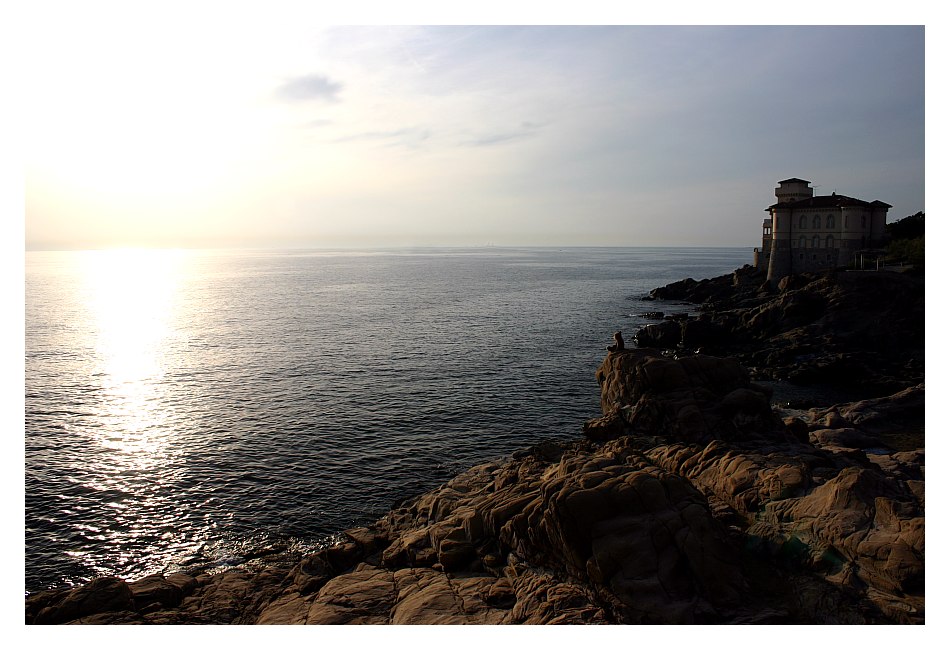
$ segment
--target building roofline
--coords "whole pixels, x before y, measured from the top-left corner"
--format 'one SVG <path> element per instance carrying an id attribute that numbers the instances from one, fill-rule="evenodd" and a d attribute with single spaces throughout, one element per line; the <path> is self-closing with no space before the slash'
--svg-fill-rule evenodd
<path id="1" fill-rule="evenodd" d="M 769 211 L 776 208 L 799 209 L 808 209 L 812 208 L 819 209 L 837 207 L 859 206 L 879 208 L 891 208 L 892 206 L 880 201 L 869 202 L 844 195 L 834 193 L 830 195 L 822 195 L 810 197 L 792 201 L 779 202 L 771 205 L 764 210 Z"/>
<path id="2" fill-rule="evenodd" d="M 809 184 L 812 182 L 797 178 L 791 178 L 777 182 L 781 185 L 789 183 L 802 183 Z"/>

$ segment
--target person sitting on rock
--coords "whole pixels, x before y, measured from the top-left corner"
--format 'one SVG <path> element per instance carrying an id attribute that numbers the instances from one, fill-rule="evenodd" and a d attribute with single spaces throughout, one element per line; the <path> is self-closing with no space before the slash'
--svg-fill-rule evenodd
<path id="1" fill-rule="evenodd" d="M 621 333 L 622 332 L 618 331 L 614 333 L 613 337 L 615 341 L 614 345 L 607 346 L 607 350 L 611 352 L 618 352 L 624 350 L 624 341 Z"/>

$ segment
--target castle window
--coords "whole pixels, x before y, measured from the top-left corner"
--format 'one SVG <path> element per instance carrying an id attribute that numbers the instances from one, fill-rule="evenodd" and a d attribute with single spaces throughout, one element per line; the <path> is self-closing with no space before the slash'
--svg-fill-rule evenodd
<path id="1" fill-rule="evenodd" d="M 814 215 L 813 222 L 813 228 L 816 229 L 820 229 L 821 227 L 821 219 L 820 215 Z"/>
<path id="2" fill-rule="evenodd" d="M 866 215 L 862 214 L 861 225 L 862 229 L 866 228 Z"/>
<path id="3" fill-rule="evenodd" d="M 847 228 L 848 228 L 849 224 L 849 217 L 850 216 L 846 215 L 844 217 L 844 227 Z"/>
<path id="4" fill-rule="evenodd" d="M 828 215 L 827 216 L 826 222 L 826 226 L 829 230 L 830 229 L 834 228 L 835 224 L 834 214 L 830 214 Z"/>
<path id="5" fill-rule="evenodd" d="M 804 235 L 800 235 L 798 243 L 798 247 L 803 249 L 806 248 L 806 239 Z"/>
<path id="6" fill-rule="evenodd" d="M 820 238 L 818 235 L 814 235 L 812 239 L 812 248 L 819 248 L 820 246 Z"/>
<path id="7" fill-rule="evenodd" d="M 807 218 L 804 214 L 800 217 L 799 224 L 799 228 L 804 230 L 807 226 Z"/>
<path id="8" fill-rule="evenodd" d="M 834 238 L 832 235 L 828 235 L 826 239 L 826 248 L 834 248 Z"/>

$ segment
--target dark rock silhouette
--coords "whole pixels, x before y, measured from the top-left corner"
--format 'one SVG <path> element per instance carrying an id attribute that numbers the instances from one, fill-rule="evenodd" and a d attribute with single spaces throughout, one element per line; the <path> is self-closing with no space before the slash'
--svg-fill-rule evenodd
<path id="1" fill-rule="evenodd" d="M 699 305 L 700 314 L 675 322 L 668 320 L 641 328 L 634 337 L 639 347 L 654 347 L 686 354 L 700 352 L 722 356 L 735 356 L 757 379 L 781 379 L 804 385 L 821 384 L 858 390 L 869 396 L 884 396 L 923 382 L 924 359 L 924 278 L 905 273 L 883 272 L 829 272 L 788 276 L 779 282 L 775 291 L 770 290 L 762 273 L 747 265 L 731 274 L 701 281 L 685 280 L 652 290 L 651 299 L 684 301 Z"/>

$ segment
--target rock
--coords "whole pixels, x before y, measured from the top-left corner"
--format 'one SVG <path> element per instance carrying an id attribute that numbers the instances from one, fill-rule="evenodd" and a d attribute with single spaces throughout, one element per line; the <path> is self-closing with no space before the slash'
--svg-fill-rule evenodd
<path id="1" fill-rule="evenodd" d="M 689 278 L 652 290 L 648 297 L 653 300 L 671 300 L 691 302 L 696 304 L 716 302 L 735 295 L 754 295 L 765 280 L 765 274 L 750 265 L 746 265 L 729 275 L 697 281 Z"/>
<path id="2" fill-rule="evenodd" d="M 623 435 L 625 428 L 625 422 L 620 410 L 618 409 L 600 418 L 595 418 L 588 421 L 584 424 L 583 431 L 585 436 L 594 440 L 608 440 Z"/>
<path id="3" fill-rule="evenodd" d="M 133 593 L 128 584 L 119 578 L 109 577 L 99 577 L 73 590 L 61 592 L 61 597 L 46 603 L 44 607 L 37 612 L 31 622 L 38 624 L 52 624 L 65 623 L 79 618 L 102 613 L 134 609 Z M 29 613 L 30 604 L 28 599 L 27 609 Z"/>
<path id="4" fill-rule="evenodd" d="M 839 404 L 831 407 L 811 409 L 807 415 L 808 427 L 813 431 L 824 429 L 848 429 L 860 432 L 869 440 L 873 439 L 873 444 L 857 445 L 863 447 L 884 445 L 899 451 L 912 451 L 924 445 L 924 384 L 919 384 L 886 397 L 862 400 L 848 404 Z"/>
<path id="5" fill-rule="evenodd" d="M 904 429 L 910 424 L 923 426 L 924 401 L 924 384 L 919 384 L 884 398 L 862 400 L 841 408 L 840 413 L 844 419 L 865 431 L 874 432 L 887 432 Z"/>
<path id="6" fill-rule="evenodd" d="M 790 444 L 777 446 L 767 453 L 738 449 L 720 441 L 705 446 L 664 445 L 651 450 L 647 457 L 669 471 L 690 475 L 697 486 L 727 503 L 746 519 L 748 544 L 761 550 L 773 562 L 807 569 L 838 588 L 847 588 L 852 598 L 869 600 L 867 608 L 885 611 L 897 622 L 921 622 L 923 609 L 922 585 L 923 565 L 923 511 L 911 482 L 878 470 L 862 454 L 855 462 L 847 455 L 813 450 Z M 819 598 L 808 607 L 819 608 Z"/>
<path id="7" fill-rule="evenodd" d="M 165 576 L 165 580 L 169 583 L 175 586 L 180 590 L 182 597 L 190 596 L 198 586 L 197 580 L 193 576 L 183 573 L 175 573 Z"/>
<path id="8" fill-rule="evenodd" d="M 681 328 L 680 324 L 672 320 L 666 320 L 659 323 L 645 326 L 636 332 L 634 336 L 635 341 L 638 347 L 643 348 L 671 348 L 675 347 L 680 343 L 681 337 Z"/>
<path id="9" fill-rule="evenodd" d="M 802 418 L 794 417 L 787 417 L 783 419 L 783 423 L 790 435 L 800 442 L 806 443 L 809 442 L 809 431 L 808 426 Z"/>
<path id="10" fill-rule="evenodd" d="M 444 570 L 450 571 L 461 568 L 469 564 L 475 558 L 475 550 L 471 543 L 463 540 L 444 539 L 440 542 L 437 557 Z"/>
<path id="11" fill-rule="evenodd" d="M 781 279 L 775 292 L 760 282 L 754 269 L 745 266 L 734 273 L 698 282 L 689 279 L 652 290 L 651 295 L 660 300 L 679 300 L 701 305 L 702 314 L 683 323 L 682 346 L 736 357 L 750 367 L 760 368 L 772 378 L 793 380 L 804 385 L 819 384 L 859 388 L 872 397 L 882 397 L 923 382 L 924 356 L 924 278 L 889 272 L 862 273 L 850 272 L 803 273 Z M 667 337 L 656 331 L 644 332 L 641 347 L 676 348 L 671 329 Z"/>
<path id="12" fill-rule="evenodd" d="M 257 625 L 301 625 L 306 624 L 313 599 L 295 592 L 283 595 L 267 605 L 256 621 Z"/>
<path id="13" fill-rule="evenodd" d="M 687 278 L 656 289 L 650 292 L 649 298 L 653 300 L 686 300 L 690 293 L 699 284 L 691 278 Z"/>
<path id="14" fill-rule="evenodd" d="M 685 322 L 682 326 L 681 344 L 684 348 L 693 349 L 710 346 L 719 346 L 728 341 L 730 336 L 729 331 L 717 324 L 706 320 L 694 319 Z M 669 347 L 664 345 L 652 347 Z"/>
<path id="15" fill-rule="evenodd" d="M 291 571 L 289 578 L 293 585 L 300 594 L 307 595 L 321 588 L 330 578 L 333 574 L 332 568 L 326 559 L 324 554 L 314 554 L 305 558 Z"/>
<path id="16" fill-rule="evenodd" d="M 333 578 L 321 589 L 308 611 L 306 624 L 347 624 L 351 623 L 374 624 L 389 623 L 389 613 L 396 599 L 396 590 L 393 574 L 388 570 L 365 566 Z"/>
<path id="17" fill-rule="evenodd" d="M 698 441 L 718 437 L 740 438 L 749 436 L 772 435 L 784 436 L 784 429 L 771 410 L 767 394 L 750 382 L 746 371 L 734 360 L 698 355 L 672 360 L 652 349 L 638 349 L 619 355 L 608 355 L 596 373 L 597 380 L 601 387 L 601 404 L 607 418 L 613 418 L 615 413 L 622 413 L 627 426 L 641 432 L 661 431 L 673 439 Z M 607 423 L 597 423 L 590 428 L 594 433 L 602 433 Z"/>
<path id="18" fill-rule="evenodd" d="M 532 502 L 525 512 L 525 528 L 512 524 L 502 528 L 501 539 L 530 563 L 563 566 L 574 579 L 608 588 L 623 604 L 621 608 L 625 622 L 696 622 L 706 615 L 714 617 L 716 608 L 733 605 L 744 586 L 738 566 L 739 560 L 729 549 L 723 529 L 713 520 L 702 497 L 684 480 L 660 471 L 646 463 L 621 455 L 616 458 L 580 455 L 570 460 L 564 459 L 542 489 L 542 500 Z"/>
<path id="19" fill-rule="evenodd" d="M 159 575 L 152 575 L 128 584 L 132 593 L 135 609 L 142 610 L 155 603 L 167 608 L 177 606 L 183 599 L 184 593 L 181 587 Z"/>
<path id="20" fill-rule="evenodd" d="M 881 446 L 882 443 L 877 439 L 854 428 L 840 428 L 836 429 L 819 429 L 812 432 L 811 436 L 814 440 L 817 446 L 856 448 L 861 449 L 872 447 Z"/>
<path id="21" fill-rule="evenodd" d="M 778 282 L 777 287 L 778 292 L 782 293 L 793 290 L 800 289 L 808 284 L 809 279 L 802 275 L 790 275 L 784 277 Z"/>

